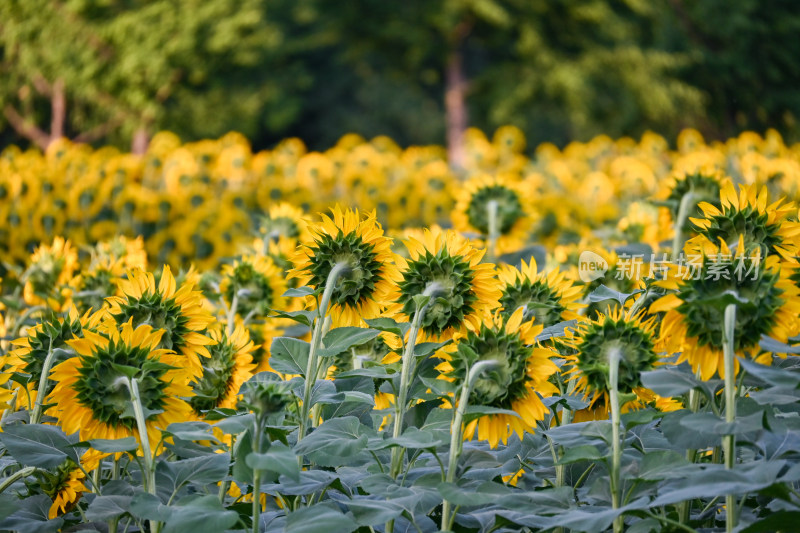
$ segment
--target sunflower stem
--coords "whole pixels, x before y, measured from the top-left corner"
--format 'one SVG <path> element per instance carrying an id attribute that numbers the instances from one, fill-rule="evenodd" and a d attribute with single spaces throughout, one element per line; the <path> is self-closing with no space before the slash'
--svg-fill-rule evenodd
<path id="1" fill-rule="evenodd" d="M 688 523 L 691 507 L 691 500 L 686 500 L 679 505 L 679 521 L 683 524 Z M 692 413 L 696 413 L 699 409 L 700 395 L 697 388 L 693 388 L 689 393 L 689 408 Z M 689 463 L 694 463 L 697 456 L 697 449 L 689 449 L 686 453 L 686 458 Z M 695 374 L 695 378 L 698 382 L 701 378 L 701 372 L 699 367 Z"/>
<path id="2" fill-rule="evenodd" d="M 33 474 L 37 469 L 36 467 L 26 467 L 16 472 L 10 476 L 4 479 L 0 485 L 0 493 L 4 492 L 7 488 L 17 481 L 23 478 Z"/>
<path id="3" fill-rule="evenodd" d="M 693 193 L 690 191 L 683 195 L 680 202 L 676 220 L 675 223 L 675 234 L 673 238 L 672 249 L 672 260 L 676 262 L 683 247 L 683 235 L 685 223 L 690 208 L 695 199 Z"/>
<path id="4" fill-rule="evenodd" d="M 325 286 L 319 308 L 312 336 L 305 376 L 304 392 L 298 431 L 298 443 L 305 437 L 311 410 L 311 393 L 317 377 L 317 365 L 318 353 L 322 339 L 323 327 L 333 293 L 339 276 L 351 267 L 345 263 L 336 263 L 332 268 L 326 280 Z M 300 464 L 302 467 L 302 457 L 298 457 Z"/>
<path id="5" fill-rule="evenodd" d="M 453 483 L 455 479 L 458 460 L 461 454 L 463 443 L 463 419 L 467 410 L 469 397 L 477 379 L 483 372 L 499 366 L 499 361 L 482 361 L 475 364 L 470 370 L 461 391 L 458 403 L 455 409 L 451 429 L 450 451 L 445 483 Z M 456 514 L 451 511 L 452 504 L 445 498 L 443 501 L 441 530 L 450 530 Z"/>
<path id="6" fill-rule="evenodd" d="M 238 294 L 234 293 L 227 315 L 227 321 L 226 328 L 227 336 L 230 337 L 233 333 L 235 322 L 235 318 L 237 310 L 238 304 Z"/>
<path id="7" fill-rule="evenodd" d="M 417 339 L 425 314 L 434 295 L 442 289 L 438 283 L 432 283 L 423 291 L 423 296 L 429 297 L 428 302 L 417 308 L 414 315 L 402 358 L 401 377 L 395 409 L 393 432 L 393 438 L 398 438 L 402 432 L 402 426 L 408 403 L 408 391 L 410 384 L 410 379 L 415 366 L 414 351 Z M 399 475 L 402 465 L 405 448 L 395 446 L 392 450 L 390 475 L 393 479 Z"/>
<path id="8" fill-rule="evenodd" d="M 487 204 L 488 226 L 488 259 L 493 262 L 496 257 L 496 251 L 497 241 L 499 237 L 498 218 L 498 209 L 499 205 L 496 200 L 490 200 Z"/>
<path id="9" fill-rule="evenodd" d="M 260 529 L 260 521 L 261 507 L 260 496 L 261 474 L 261 470 L 257 468 L 252 469 L 254 473 L 253 488 L 252 521 L 252 529 L 253 533 L 259 533 Z M 263 424 L 260 417 L 257 417 L 254 426 L 255 433 L 252 440 L 252 451 L 257 454 L 261 452 L 261 439 L 264 431 Z"/>
<path id="10" fill-rule="evenodd" d="M 735 304 L 730 304 L 725 308 L 724 317 L 723 337 L 725 406 L 725 418 L 729 426 L 736 420 L 736 394 L 737 390 L 735 376 L 735 330 L 737 309 Z M 735 462 L 735 438 L 733 434 L 728 434 L 723 437 L 722 447 L 724 451 L 725 469 L 733 469 Z M 731 532 L 736 528 L 737 522 L 736 502 L 734 494 L 727 494 L 726 499 L 726 531 Z"/>
<path id="11" fill-rule="evenodd" d="M 51 337 L 47 355 L 44 361 L 41 374 L 38 385 L 37 391 L 37 395 L 32 413 L 30 419 L 30 424 L 38 424 L 42 415 L 42 408 L 45 396 L 46 396 L 49 374 L 53 363 L 55 351 L 53 349 L 53 341 Z"/>
<path id="12" fill-rule="evenodd" d="M 620 425 L 619 376 L 619 366 L 621 355 L 620 349 L 615 347 L 609 353 L 609 398 L 612 422 L 612 457 L 610 483 L 613 509 L 620 509 L 620 494 L 621 490 L 620 483 L 621 451 Z M 620 533 L 623 529 L 623 517 L 620 515 L 614 518 L 613 527 L 614 533 Z"/>
<path id="13" fill-rule="evenodd" d="M 139 439 L 143 455 L 144 469 L 144 480 L 145 490 L 149 493 L 153 495 L 157 494 L 152 452 L 151 452 L 148 432 L 137 379 L 129 378 L 123 381 L 127 386 L 130 393 L 139 435 Z M 159 531 L 159 523 L 154 520 L 150 520 L 150 529 L 153 533 Z"/>

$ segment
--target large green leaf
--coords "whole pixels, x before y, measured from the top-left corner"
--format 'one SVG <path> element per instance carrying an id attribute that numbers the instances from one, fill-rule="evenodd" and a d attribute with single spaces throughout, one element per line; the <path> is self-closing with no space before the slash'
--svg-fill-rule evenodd
<path id="1" fill-rule="evenodd" d="M 350 533 L 359 527 L 359 523 L 352 517 L 344 514 L 331 505 L 322 504 L 302 508 L 289 514 L 287 518 L 286 527 L 283 533 Z"/>
<path id="2" fill-rule="evenodd" d="M 343 417 L 325 421 L 315 430 L 303 439 L 295 448 L 295 454 L 303 456 L 308 456 L 310 460 L 322 466 L 340 466 L 351 463 L 366 449 L 369 438 L 375 436 L 375 432 L 363 424 L 355 417 Z"/>
<path id="3" fill-rule="evenodd" d="M 40 424 L 18 424 L 11 426 L 5 427 L 0 435 L 0 439 L 14 458 L 23 465 L 45 468 L 55 468 L 65 461 L 68 457 L 77 463 L 80 459 L 80 453 L 59 427 Z"/>
<path id="4" fill-rule="evenodd" d="M 163 533 L 218 533 L 232 527 L 239 519 L 238 512 L 224 509 L 216 495 L 204 495 L 181 505 L 170 507 L 170 514 L 163 529 Z"/>
<path id="5" fill-rule="evenodd" d="M 274 472 L 287 476 L 295 481 L 300 481 L 300 470 L 296 456 L 292 450 L 282 443 L 273 443 L 265 453 L 251 453 L 245 457 L 247 464 L 250 468 Z"/>
<path id="6" fill-rule="evenodd" d="M 273 339 L 271 346 L 270 357 L 270 366 L 277 372 L 289 374 L 297 374 L 305 376 L 308 361 L 310 346 L 307 342 L 295 338 L 287 337 L 278 337 Z"/>
<path id="7" fill-rule="evenodd" d="M 357 346 L 365 343 L 373 339 L 381 333 L 375 329 L 355 327 L 341 327 L 330 330 L 324 337 L 323 342 L 324 348 L 321 349 L 319 353 L 321 357 L 333 356 L 349 350 L 353 346 Z"/>

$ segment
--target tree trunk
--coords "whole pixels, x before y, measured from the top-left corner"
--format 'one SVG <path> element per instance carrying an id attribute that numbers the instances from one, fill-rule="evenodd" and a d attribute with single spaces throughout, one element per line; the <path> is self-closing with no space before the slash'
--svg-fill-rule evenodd
<path id="1" fill-rule="evenodd" d="M 447 148 L 449 163 L 455 169 L 463 169 L 465 157 L 464 134 L 468 125 L 466 98 L 467 82 L 465 78 L 462 45 L 473 24 L 463 21 L 456 26 L 450 40 L 450 51 L 447 59 L 445 83 L 445 103 Z"/>
<path id="2" fill-rule="evenodd" d="M 149 135 L 147 130 L 144 126 L 140 126 L 135 132 L 133 136 L 131 147 L 131 152 L 136 155 L 142 155 L 146 153 L 149 143 Z"/>
<path id="3" fill-rule="evenodd" d="M 59 79 L 52 85 L 51 96 L 51 119 L 50 142 L 60 138 L 64 137 L 64 128 L 66 117 L 66 99 L 64 83 L 63 79 Z"/>

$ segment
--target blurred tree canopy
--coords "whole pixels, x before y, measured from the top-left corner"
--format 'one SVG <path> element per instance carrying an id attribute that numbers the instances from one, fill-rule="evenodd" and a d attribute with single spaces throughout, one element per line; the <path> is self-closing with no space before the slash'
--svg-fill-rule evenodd
<path id="1" fill-rule="evenodd" d="M 670 136 L 690 125 L 713 137 L 730 136 L 744 129 L 776 128 L 793 141 L 797 139 L 800 71 L 800 5 L 791 0 L 405 0 L 400 4 L 377 0 L 342 2 L 322 0 L 6 0 L 0 3 L 0 144 L 29 142 L 42 146 L 63 135 L 78 140 L 143 148 L 150 133 L 169 128 L 187 141 L 240 130 L 262 148 L 285 136 L 299 136 L 316 149 L 329 146 L 344 133 L 387 134 L 403 144 L 455 142 L 467 124 L 488 130 L 509 122 L 523 128 L 530 142 L 583 140 L 600 133 L 635 136 L 650 128 Z"/>

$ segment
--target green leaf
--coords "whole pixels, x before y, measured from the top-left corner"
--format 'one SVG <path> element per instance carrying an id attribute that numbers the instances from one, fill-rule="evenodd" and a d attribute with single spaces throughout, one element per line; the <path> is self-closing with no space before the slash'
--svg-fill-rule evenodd
<path id="1" fill-rule="evenodd" d="M 277 337 L 273 339 L 271 346 L 270 365 L 276 372 L 288 374 L 297 374 L 305 376 L 308 361 L 310 346 L 307 342 L 297 339 L 289 337 Z"/>
<path id="2" fill-rule="evenodd" d="M 362 452 L 366 449 L 369 437 L 375 437 L 375 432 L 360 422 L 356 417 L 349 416 L 325 421 L 315 430 L 298 443 L 294 450 L 297 455 L 308 456 L 310 460 L 322 466 L 342 466 L 351 462 Z"/>
<path id="3" fill-rule="evenodd" d="M 362 498 L 347 500 L 346 505 L 355 518 L 356 522 L 361 526 L 370 526 L 381 525 L 400 516 L 404 512 L 404 507 L 398 503 L 381 499 L 381 500 Z"/>
<path id="4" fill-rule="evenodd" d="M 288 312 L 273 310 L 274 314 L 269 316 L 272 318 L 283 318 L 295 321 L 307 327 L 311 327 L 317 315 L 316 312 L 301 310 Z"/>
<path id="5" fill-rule="evenodd" d="M 187 422 L 180 422 L 172 423 L 167 426 L 166 433 L 183 440 L 190 441 L 210 441 L 216 443 L 220 442 L 213 434 L 211 425 L 202 421 L 189 421 Z"/>
<path id="6" fill-rule="evenodd" d="M 624 305 L 628 298 L 641 291 L 630 293 L 623 293 L 610 288 L 604 285 L 601 285 L 593 291 L 588 296 L 589 301 L 594 303 L 601 302 L 611 299 L 615 300 Z"/>
<path id="7" fill-rule="evenodd" d="M 164 461 L 159 463 L 159 467 L 162 467 L 169 471 L 174 484 L 174 488 L 177 489 L 189 482 L 204 484 L 216 483 L 224 479 L 228 474 L 230 463 L 230 458 L 228 454 L 222 453 L 209 453 L 207 455 L 174 461 Z"/>
<path id="8" fill-rule="evenodd" d="M 284 533 L 350 533 L 356 530 L 359 526 L 358 522 L 353 518 L 342 513 L 338 510 L 327 504 L 320 504 L 302 508 L 289 514 L 288 514 Z"/>
<path id="9" fill-rule="evenodd" d="M 652 450 L 644 455 L 640 464 L 638 478 L 650 481 L 657 481 L 685 477 L 687 474 L 686 469 L 692 470 L 696 467 L 689 463 L 683 455 L 671 450 Z"/>
<path id="10" fill-rule="evenodd" d="M 0 522 L 0 529 L 4 531 L 13 531 L 17 533 L 47 533 L 60 531 L 64 523 L 64 519 L 60 517 L 50 520 L 48 517 L 49 509 L 53 502 L 51 498 L 44 494 L 40 494 L 22 499 L 17 499 L 17 508 L 15 512 Z"/>
<path id="11" fill-rule="evenodd" d="M 171 512 L 162 531 L 166 533 L 183 533 L 187 532 L 196 533 L 218 533 L 232 527 L 239 519 L 238 512 L 224 509 L 216 495 L 205 495 L 194 499 L 184 505 L 175 506 L 170 508 Z"/>
<path id="12" fill-rule="evenodd" d="M 93 499 L 86 511 L 86 515 L 89 520 L 96 521 L 106 521 L 120 516 L 128 512 L 132 500 L 132 496 L 118 495 L 102 495 Z"/>
<path id="13" fill-rule="evenodd" d="M 365 322 L 372 328 L 377 330 L 391 333 L 396 335 L 399 337 L 404 338 L 406 333 L 409 331 L 411 325 L 406 322 L 397 323 L 394 319 L 387 317 L 380 317 L 373 319 L 365 319 Z"/>
<path id="14" fill-rule="evenodd" d="M 444 342 L 426 342 L 418 343 L 414 348 L 414 357 L 426 357 L 431 355 L 443 347 L 451 343 L 453 341 L 446 341 Z"/>
<path id="15" fill-rule="evenodd" d="M 516 411 L 485 406 L 474 406 L 470 405 L 467 408 L 464 418 L 464 423 L 467 424 L 473 420 L 489 415 L 503 414 L 517 418 L 521 417 Z"/>
<path id="16" fill-rule="evenodd" d="M 164 505 L 158 497 L 145 492 L 140 492 L 134 495 L 130 503 L 129 512 L 136 518 L 147 520 L 165 521 L 171 516 L 171 510 L 168 506 Z"/>
<path id="17" fill-rule="evenodd" d="M 504 497 L 509 496 L 512 492 L 508 487 L 495 483 L 487 482 L 475 487 L 472 491 L 458 486 L 457 484 L 444 482 L 437 485 L 437 489 L 443 498 L 458 506 L 470 506 L 468 507 L 491 505 L 496 503 Z"/>
<path id="18" fill-rule="evenodd" d="M 323 339 L 324 348 L 320 350 L 320 356 L 325 357 L 333 356 L 348 351 L 351 347 L 361 345 L 377 337 L 381 332 L 374 329 L 355 327 L 341 327 L 333 329 L 326 334 Z"/>
<path id="19" fill-rule="evenodd" d="M 641 379 L 643 385 L 660 396 L 665 397 L 673 397 L 682 395 L 700 385 L 693 375 L 677 370 L 665 368 L 655 370 L 642 372 Z"/>
<path id="20" fill-rule="evenodd" d="M 539 343 L 549 339 L 562 337 L 566 335 L 566 329 L 573 329 L 576 327 L 578 322 L 576 318 L 568 321 L 563 321 L 543 329 L 541 333 L 535 338 Z"/>
<path id="21" fill-rule="evenodd" d="M 120 439 L 93 439 L 88 441 L 92 448 L 98 451 L 108 453 L 128 452 L 137 450 L 139 446 L 138 443 L 134 437 L 131 436 Z"/>
<path id="22" fill-rule="evenodd" d="M 396 438 L 389 438 L 376 442 L 370 443 L 369 449 L 376 450 L 397 446 L 408 449 L 428 449 L 435 448 L 445 443 L 445 441 L 436 437 L 432 431 L 426 430 L 421 430 L 415 427 L 409 427 L 403 434 Z"/>
<path id="23" fill-rule="evenodd" d="M 285 445 L 281 443 L 273 443 L 265 453 L 251 453 L 246 456 L 246 464 L 253 469 L 276 472 L 292 479 L 298 483 L 300 480 L 300 470 L 295 453 Z"/>
<path id="24" fill-rule="evenodd" d="M 584 461 L 597 461 L 605 458 L 605 456 L 596 446 L 590 445 L 582 445 L 578 446 L 565 448 L 565 452 L 557 464 L 560 465 L 564 465 Z"/>
<path id="25" fill-rule="evenodd" d="M 301 286 L 303 287 L 291 288 L 285 291 L 282 296 L 285 297 L 303 297 L 311 295 L 314 295 L 317 291 L 311 287 L 307 286 Z"/>
<path id="26" fill-rule="evenodd" d="M 247 414 L 236 415 L 218 421 L 213 425 L 226 434 L 238 434 L 252 427 L 255 419 L 255 415 L 251 413 L 245 413 Z"/>
<path id="27" fill-rule="evenodd" d="M 11 426 L 5 427 L 0 435 L 0 439 L 13 457 L 22 465 L 44 468 L 55 468 L 64 462 L 68 457 L 77 463 L 81 460 L 79 453 L 60 428 L 41 424 L 18 424 Z"/>
<path id="28" fill-rule="evenodd" d="M 766 517 L 756 521 L 740 531 L 740 533 L 764 533 L 785 532 L 794 531 L 800 521 L 800 511 L 790 511 L 784 510 L 771 513 Z"/>

